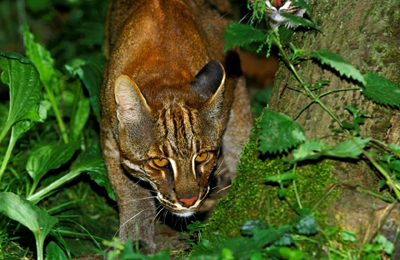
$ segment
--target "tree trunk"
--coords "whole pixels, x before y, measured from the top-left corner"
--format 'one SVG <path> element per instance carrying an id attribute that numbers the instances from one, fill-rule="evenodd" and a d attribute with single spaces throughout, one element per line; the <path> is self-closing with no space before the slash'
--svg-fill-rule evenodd
<path id="1" fill-rule="evenodd" d="M 341 1 L 317 0 L 311 2 L 314 14 L 323 33 L 316 32 L 297 33 L 292 37 L 292 41 L 296 47 L 307 51 L 324 49 L 340 55 L 363 73 L 367 70 L 374 72 L 396 83 L 400 82 L 400 13 L 400 2 L 396 0 L 388 0 L 383 3 L 371 0 L 360 1 L 356 0 Z M 394 207 L 373 196 L 367 195 L 354 186 L 357 182 L 362 189 L 379 193 L 379 176 L 366 161 L 334 161 L 334 169 L 332 173 L 341 181 L 337 185 L 343 188 L 339 199 L 332 203 L 330 210 L 333 221 L 339 224 L 342 228 L 354 231 L 363 242 L 369 242 L 373 237 L 378 229 L 392 242 L 400 219 L 400 208 L 398 204 Z M 275 81 L 275 86 L 270 96 L 270 109 L 287 114 L 302 126 L 308 139 L 320 139 L 332 145 L 340 142 L 340 136 L 331 130 L 340 127 L 318 104 L 307 105 L 311 102 L 307 96 L 295 90 L 299 85 L 294 79 L 293 74 L 282 64 Z M 368 113 L 367 118 L 361 128 L 361 134 L 389 143 L 399 144 L 400 130 L 400 115 L 398 110 L 393 109 L 375 104 L 367 99 L 358 90 L 336 92 L 321 98 L 322 102 L 335 113 L 341 121 L 347 120 L 351 123 L 352 116 L 344 107 L 351 105 Z M 354 82 L 345 79 L 332 71 L 328 67 L 319 65 L 310 60 L 300 63 L 296 68 L 306 84 L 313 84 L 319 79 L 331 81 L 329 85 L 322 91 L 352 87 Z M 400 258 L 400 244 L 397 242 L 397 254 L 394 259 Z"/>

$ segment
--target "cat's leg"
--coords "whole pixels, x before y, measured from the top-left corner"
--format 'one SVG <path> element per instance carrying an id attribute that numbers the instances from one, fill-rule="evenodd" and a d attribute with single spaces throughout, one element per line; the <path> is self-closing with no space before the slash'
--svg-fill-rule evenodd
<path id="1" fill-rule="evenodd" d="M 120 162 L 120 156 L 118 148 L 110 133 L 106 133 L 110 135 L 102 138 L 103 155 L 108 173 L 109 178 L 117 200 L 119 211 L 120 225 L 119 238 L 124 241 L 131 237 L 134 246 L 137 240 L 143 253 L 156 253 L 156 246 L 154 242 L 154 226 L 155 210 L 154 197 L 149 190 L 143 187 L 131 178 L 126 175 L 128 174 L 124 171 Z"/>
<path id="2" fill-rule="evenodd" d="M 224 158 L 224 163 L 228 170 L 228 176 L 224 176 L 225 182 L 233 180 L 236 175 L 236 169 L 239 159 L 239 155 L 244 145 L 247 141 L 251 132 L 253 121 L 248 94 L 246 87 L 245 79 L 243 76 L 238 79 L 235 90 L 234 99 L 228 120 L 227 127 L 222 139 L 222 150 Z"/>

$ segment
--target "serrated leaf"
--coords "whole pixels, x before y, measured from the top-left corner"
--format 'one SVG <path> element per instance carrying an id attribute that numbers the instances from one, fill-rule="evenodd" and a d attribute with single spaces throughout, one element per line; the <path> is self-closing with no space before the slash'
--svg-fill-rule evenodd
<path id="1" fill-rule="evenodd" d="M 26 169 L 30 176 L 31 176 L 35 183 L 38 183 L 43 176 L 50 170 L 58 168 L 63 164 L 70 160 L 74 153 L 79 148 L 79 144 L 75 142 L 71 143 L 63 144 L 56 144 L 44 145 L 35 150 L 29 155 L 28 160 L 26 165 Z"/>
<path id="2" fill-rule="evenodd" d="M 386 105 L 399 108 L 400 106 L 400 89 L 398 84 L 392 82 L 380 76 L 376 73 L 368 71 L 364 77 L 366 83 L 364 89 L 363 87 L 361 93 L 374 102 L 379 104 Z"/>
<path id="3" fill-rule="evenodd" d="M 305 18 L 294 15 L 287 13 L 281 13 L 281 16 L 285 17 L 287 21 L 288 21 L 296 27 L 299 26 L 301 26 L 309 28 L 316 28 L 316 25 L 312 22 L 309 20 Z"/>
<path id="4" fill-rule="evenodd" d="M 299 221 L 295 226 L 295 227 L 299 233 L 300 234 L 307 235 L 311 235 L 316 234 L 318 230 L 318 226 L 316 221 L 314 217 L 310 215 L 306 215 L 306 216 L 301 217 Z"/>
<path id="5" fill-rule="evenodd" d="M 310 6 L 303 0 L 292 0 L 292 5 L 300 7 L 307 10 L 305 11 L 309 14 L 313 13 L 311 11 L 311 10 Z"/>
<path id="6" fill-rule="evenodd" d="M 305 141 L 305 137 L 303 131 L 298 123 L 294 121 L 286 115 L 271 111 L 265 111 L 260 122 L 260 130 L 258 134 L 259 144 L 259 150 L 263 153 L 281 153 Z"/>
<path id="7" fill-rule="evenodd" d="M 326 150 L 322 153 L 326 156 L 330 156 L 340 158 L 347 158 L 358 159 L 358 157 L 362 152 L 366 145 L 371 139 L 370 138 L 366 138 L 364 139 L 360 137 L 357 138 L 353 140 L 348 140 L 343 142 L 336 146 Z"/>
<path id="8" fill-rule="evenodd" d="M 263 31 L 255 28 L 250 25 L 236 23 L 234 22 L 229 24 L 226 30 L 224 36 L 225 48 L 224 52 L 228 50 L 235 46 L 239 46 L 239 47 L 248 45 L 254 42 L 262 42 L 267 38 Z"/>
<path id="9" fill-rule="evenodd" d="M 306 140 L 303 144 L 299 145 L 299 147 L 293 151 L 292 156 L 293 154 L 293 160 L 297 162 L 299 161 L 306 160 L 315 160 L 322 156 L 323 155 L 321 152 L 326 146 L 322 144 L 321 144 L 319 140 Z"/>
<path id="10" fill-rule="evenodd" d="M 355 80 L 359 82 L 363 85 L 367 84 L 362 74 L 348 62 L 341 57 L 340 55 L 324 50 L 313 50 L 311 53 L 312 57 L 313 57 L 318 60 L 321 64 L 330 66 L 331 68 L 335 70 L 342 76 L 344 75 L 345 77 L 354 79 Z"/>

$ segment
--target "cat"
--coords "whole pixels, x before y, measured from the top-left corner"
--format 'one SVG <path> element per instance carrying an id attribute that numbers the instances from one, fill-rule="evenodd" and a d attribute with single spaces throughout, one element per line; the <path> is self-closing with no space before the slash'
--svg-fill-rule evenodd
<path id="1" fill-rule="evenodd" d="M 103 155 L 111 184 L 118 203 L 120 223 L 119 238 L 126 241 L 131 236 L 147 254 L 157 252 L 154 240 L 154 221 L 157 216 L 155 197 L 165 209 L 180 217 L 190 217 L 199 210 L 210 190 L 210 182 L 219 166 L 227 169 L 225 179 L 233 179 L 242 145 L 247 141 L 252 125 L 252 116 L 244 78 L 241 74 L 239 58 L 233 50 L 224 54 L 223 33 L 229 21 L 207 0 L 114 0 L 110 4 L 106 29 L 106 53 L 109 59 L 104 69 L 100 100 L 101 112 L 100 133 Z"/>
<path id="2" fill-rule="evenodd" d="M 304 14 L 306 10 L 297 6 L 293 5 L 291 0 L 266 0 L 267 14 L 268 12 L 269 22 L 272 29 L 278 28 L 281 24 L 289 28 L 293 28 L 296 27 L 294 24 L 286 20 L 287 19 L 280 14 L 285 13 L 290 14 L 302 17 Z M 306 3 L 309 0 L 305 0 Z"/>

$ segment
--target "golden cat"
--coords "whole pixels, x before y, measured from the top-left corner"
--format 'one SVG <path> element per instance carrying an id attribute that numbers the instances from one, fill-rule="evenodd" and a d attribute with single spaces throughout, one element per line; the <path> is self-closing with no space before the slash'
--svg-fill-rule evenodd
<path id="1" fill-rule="evenodd" d="M 109 61 L 104 70 L 101 97 L 101 143 L 108 174 L 118 202 L 120 218 L 120 238 L 125 240 L 130 236 L 139 242 L 142 248 L 151 253 L 156 251 L 154 240 L 154 220 L 156 216 L 156 198 L 163 207 L 181 217 L 190 216 L 198 211 L 210 190 L 209 183 L 217 167 L 217 161 L 223 157 L 223 164 L 228 170 L 228 179 L 233 179 L 240 149 L 250 134 L 252 119 L 244 78 L 240 75 L 240 66 L 236 53 L 224 54 L 222 36 L 228 21 L 206 0 L 115 0 L 110 4 L 107 28 L 107 40 Z"/>

